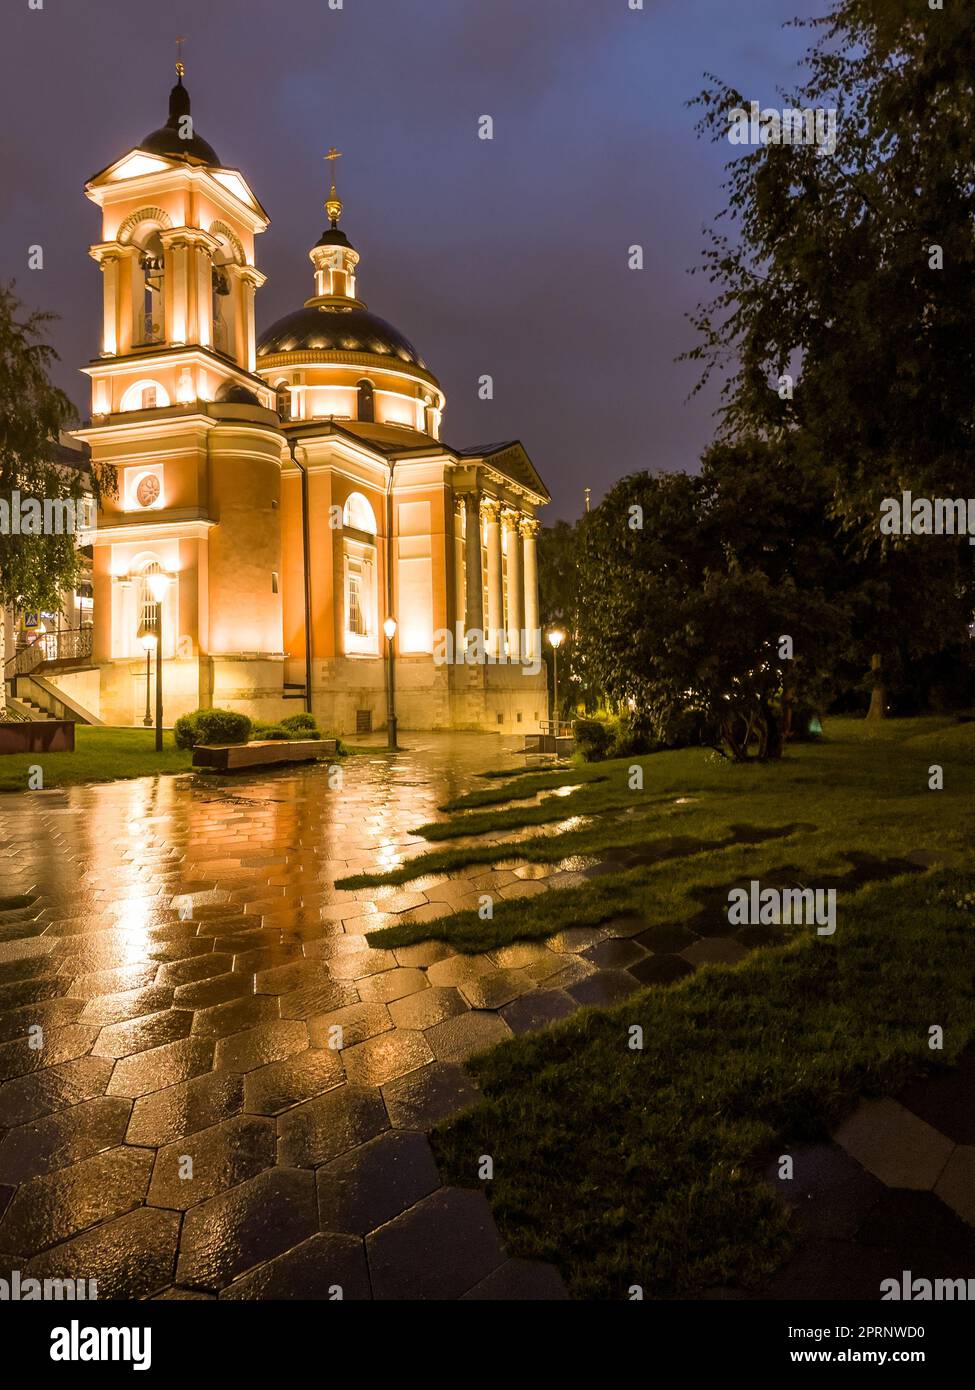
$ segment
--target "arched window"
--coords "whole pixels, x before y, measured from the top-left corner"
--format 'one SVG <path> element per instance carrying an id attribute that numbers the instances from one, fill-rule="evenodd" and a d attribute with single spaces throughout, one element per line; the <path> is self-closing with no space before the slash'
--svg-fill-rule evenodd
<path id="1" fill-rule="evenodd" d="M 275 388 L 277 413 L 282 421 L 291 420 L 291 393 L 287 381 L 280 381 Z"/>
<path id="2" fill-rule="evenodd" d="M 343 512 L 343 526 L 374 536 L 377 531 L 375 515 L 370 504 L 364 495 L 357 492 L 352 492 L 346 501 Z"/>
<path id="3" fill-rule="evenodd" d="M 164 280 L 164 252 L 158 230 L 153 229 L 142 244 L 139 262 L 143 277 L 143 321 L 142 342 L 146 344 L 161 342 L 164 338 L 163 290 Z"/>
<path id="4" fill-rule="evenodd" d="M 139 585 L 139 593 L 140 633 L 145 630 L 156 630 L 156 626 L 158 611 L 158 605 L 152 597 L 148 581 L 149 575 L 162 572 L 162 565 L 156 560 L 150 560 L 141 567 Z"/>
<path id="5" fill-rule="evenodd" d="M 128 411 L 170 406 L 170 399 L 164 387 L 157 381 L 150 379 L 143 379 L 131 384 L 123 394 L 120 405 L 121 412 Z"/>
<path id="6" fill-rule="evenodd" d="M 358 404 L 358 420 L 366 422 L 375 422 L 374 384 L 368 379 L 362 379 L 357 382 Z"/>

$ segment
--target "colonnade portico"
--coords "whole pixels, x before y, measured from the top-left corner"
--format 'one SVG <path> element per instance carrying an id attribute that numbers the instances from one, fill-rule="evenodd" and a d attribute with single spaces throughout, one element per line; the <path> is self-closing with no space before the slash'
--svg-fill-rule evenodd
<path id="1" fill-rule="evenodd" d="M 540 654 L 537 551 L 538 521 L 495 498 L 472 491 L 461 495 L 465 529 L 464 560 L 464 618 L 465 640 L 473 632 L 483 633 L 485 655 L 496 661 L 531 662 Z M 486 596 L 483 589 L 482 568 L 482 543 L 486 558 Z M 507 568 L 507 589 L 505 593 L 505 561 Z"/>

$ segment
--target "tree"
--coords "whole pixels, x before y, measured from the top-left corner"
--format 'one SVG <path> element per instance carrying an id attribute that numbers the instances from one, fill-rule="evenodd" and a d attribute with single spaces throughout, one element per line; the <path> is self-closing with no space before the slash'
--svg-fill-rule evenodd
<path id="1" fill-rule="evenodd" d="M 574 523 L 560 521 L 540 532 L 538 548 L 539 580 L 539 605 L 544 657 L 549 665 L 552 661 L 552 650 L 544 634 L 557 627 L 566 633 L 565 642 L 559 651 L 560 705 L 582 705 L 585 710 L 597 709 L 605 700 L 605 688 L 597 673 L 586 659 L 577 639 L 586 597 L 581 587 L 579 570 L 581 539 L 586 523 L 586 516 Z"/>
<path id="2" fill-rule="evenodd" d="M 586 659 L 599 669 L 611 697 L 630 708 L 635 729 L 667 742 L 691 719 L 705 740 L 734 760 L 779 757 L 785 733 L 782 716 L 783 693 L 817 698 L 828 677 L 830 657 L 844 631 L 845 611 L 809 583 L 801 590 L 789 572 L 767 573 L 742 544 L 740 555 L 726 529 L 729 512 L 716 493 L 716 459 L 703 476 L 637 474 L 620 481 L 591 516 L 583 540 L 582 566 L 586 603 L 579 641 Z"/>
<path id="3" fill-rule="evenodd" d="M 84 481 L 75 471 L 57 467 L 52 455 L 60 433 L 72 419 L 75 411 L 67 395 L 52 385 L 47 374 L 57 355 L 52 347 L 39 339 L 53 316 L 35 312 L 20 318 L 23 309 L 10 286 L 0 286 L 0 500 L 6 504 L 8 518 L 22 502 L 81 501 L 89 490 L 97 497 L 112 479 L 105 473 Z M 12 525 L 0 527 L 0 616 L 8 605 L 45 609 L 58 608 L 62 592 L 75 586 L 80 570 L 80 557 L 74 533 L 15 532 Z M 5 662 L 4 625 L 0 620 L 0 669 Z M 0 678 L 0 715 L 5 709 L 6 686 Z"/>
<path id="4" fill-rule="evenodd" d="M 883 537 L 879 531 L 880 503 L 907 491 L 934 499 L 975 495 L 975 336 L 975 91 L 971 79 L 975 50 L 975 11 L 959 4 L 936 10 L 912 0 L 837 0 L 827 17 L 811 22 L 815 37 L 798 90 L 780 93 L 785 107 L 836 111 L 836 149 L 809 144 L 762 144 L 728 163 L 728 231 L 716 223 L 701 267 L 717 290 L 692 318 L 701 340 L 686 356 L 702 365 L 701 386 L 715 371 L 724 376 L 720 437 L 729 442 L 758 437 L 780 447 L 798 432 L 830 482 L 830 506 L 873 575 L 873 595 L 863 614 L 874 684 L 871 714 L 883 713 L 887 682 L 903 662 L 903 601 L 915 591 L 919 575 L 936 574 L 940 594 L 970 588 L 971 553 L 966 544 L 946 537 Z M 741 93 L 713 76 L 700 96 L 703 133 L 724 142 L 734 110 L 748 105 Z M 916 611 L 913 648 L 931 651 L 943 622 L 954 622 L 955 607 Z"/>

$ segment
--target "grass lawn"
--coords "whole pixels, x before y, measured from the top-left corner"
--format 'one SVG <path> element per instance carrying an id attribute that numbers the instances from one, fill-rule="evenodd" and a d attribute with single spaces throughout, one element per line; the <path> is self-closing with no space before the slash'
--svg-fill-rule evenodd
<path id="1" fill-rule="evenodd" d="M 531 805 L 486 804 L 479 788 L 449 819 L 417 829 L 438 845 L 385 873 L 361 873 L 338 881 L 339 888 L 404 883 L 423 875 L 525 860 L 578 870 L 598 860 L 619 863 L 620 871 L 530 898 L 495 899 L 492 920 L 470 910 L 429 922 L 400 924 L 369 934 L 370 945 L 386 948 L 442 938 L 461 951 L 476 952 L 521 939 L 543 937 L 568 925 L 592 925 L 625 913 L 639 913 L 651 923 L 680 921 L 700 910 L 700 898 L 737 880 L 792 869 L 814 886 L 818 877 L 849 875 L 852 857 L 902 860 L 917 849 L 969 856 L 975 834 L 975 724 L 933 719 L 890 721 L 877 728 L 862 721 L 831 720 L 823 742 L 794 746 L 780 764 L 735 766 L 704 750 L 690 749 L 592 765 L 570 766 L 512 781 L 507 798 L 584 783 L 578 790 Z M 929 790 L 929 768 L 943 766 L 944 791 Z M 630 790 L 632 766 L 643 768 L 643 790 Z M 492 779 L 489 795 L 500 795 L 506 788 Z"/>
<path id="2" fill-rule="evenodd" d="M 557 864 L 572 875 L 563 889 L 495 902 L 492 920 L 471 912 L 374 931 L 368 941 L 378 948 L 437 938 L 468 952 L 633 914 L 650 926 L 726 909 L 729 885 L 750 879 L 838 885 L 836 934 L 819 937 L 812 926 L 771 927 L 762 944 L 735 966 L 708 966 L 675 985 L 647 987 L 613 1009 L 588 1009 L 549 1029 L 502 1044 L 469 1064 L 485 1100 L 434 1134 L 445 1181 L 486 1190 L 512 1255 L 557 1262 L 577 1298 L 625 1299 L 635 1283 L 650 1297 L 693 1297 L 720 1283 L 755 1288 L 787 1257 L 797 1234 L 790 1213 L 760 1177 L 761 1163 L 801 1140 L 825 1135 L 865 1094 L 887 1094 L 924 1066 L 950 1064 L 975 1034 L 975 914 L 957 904 L 975 885 L 969 869 L 975 844 L 975 723 L 930 719 L 871 724 L 831 720 L 823 743 L 793 747 L 782 764 L 736 767 L 696 749 L 518 777 L 452 803 L 450 819 L 422 829 L 439 846 L 385 875 L 359 875 L 346 883 L 403 882 L 430 872 L 523 860 Z M 587 881 L 572 872 L 600 860 L 619 869 Z M 948 868 L 906 862 L 916 850 L 947 857 Z M 524 797 L 585 781 L 579 789 L 525 806 Z M 492 1182 L 477 1180 L 482 1154 L 494 1159 Z M 928 789 L 932 765 L 943 766 L 944 791 Z M 944 1028 L 944 1050 L 929 1050 L 931 1026 Z M 644 769 L 644 790 L 629 789 L 634 762 Z M 633 1025 L 642 1029 L 642 1050 L 631 1047 Z"/>
<path id="3" fill-rule="evenodd" d="M 164 732 L 164 746 L 161 753 L 155 753 L 154 730 L 77 725 L 75 730 L 76 746 L 74 752 L 17 754 L 0 756 L 0 792 L 26 791 L 31 767 L 41 766 L 45 789 L 164 773 L 186 772 L 191 768 L 192 750 L 176 749 L 171 731 Z"/>

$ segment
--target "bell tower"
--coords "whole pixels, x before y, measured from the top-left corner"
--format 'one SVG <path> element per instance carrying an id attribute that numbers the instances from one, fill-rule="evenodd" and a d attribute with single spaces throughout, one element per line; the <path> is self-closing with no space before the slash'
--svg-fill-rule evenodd
<path id="1" fill-rule="evenodd" d="M 282 442 L 272 392 L 255 371 L 255 296 L 265 278 L 255 265 L 255 240 L 270 221 L 241 172 L 225 166 L 197 128 L 180 58 L 165 123 L 88 181 L 84 192 L 101 212 L 101 239 L 89 249 L 102 273 L 103 299 L 99 355 L 83 369 L 91 381 L 91 425 L 77 434 L 89 442 L 93 456 L 117 468 L 118 494 L 104 501 L 95 541 L 95 658 L 102 667 L 102 719 L 134 724 L 141 704 L 137 667 L 144 672 L 143 635 L 154 612 L 144 576 L 162 571 L 171 580 L 163 604 L 163 649 L 167 724 L 181 712 L 218 701 L 249 710 L 258 688 L 273 702 L 281 687 L 281 661 L 280 526 L 277 513 Z"/>

